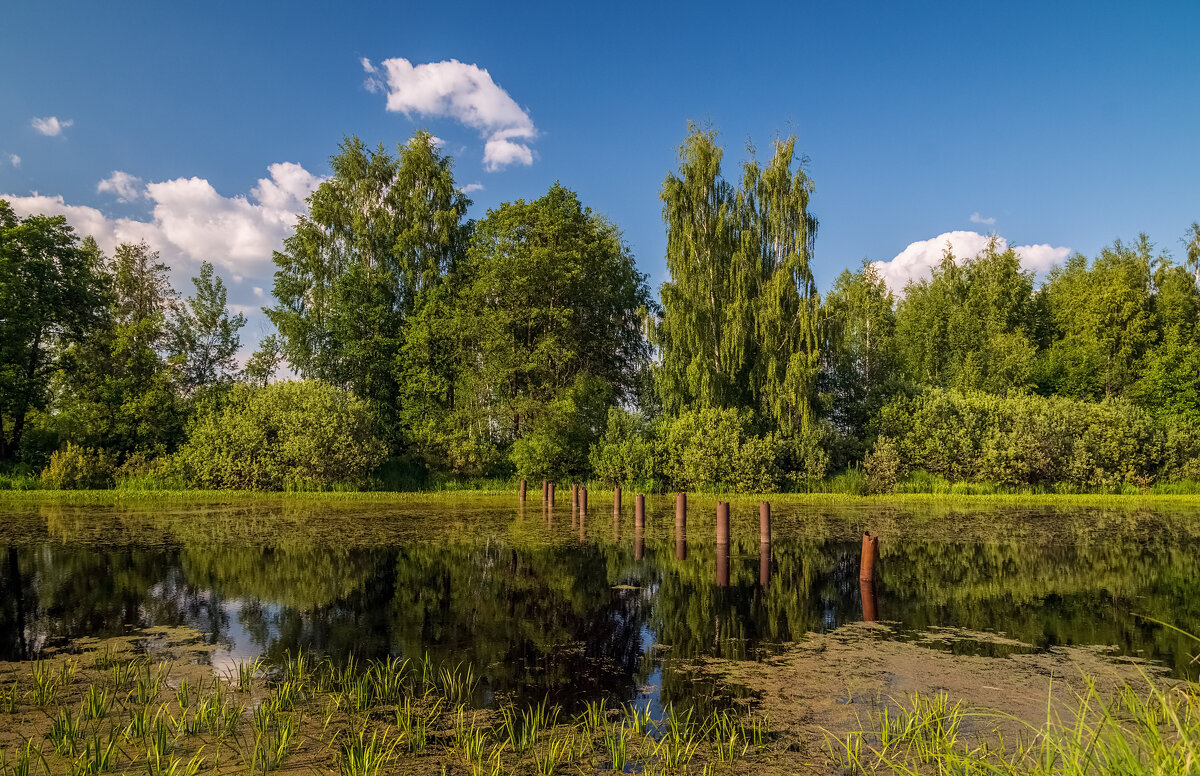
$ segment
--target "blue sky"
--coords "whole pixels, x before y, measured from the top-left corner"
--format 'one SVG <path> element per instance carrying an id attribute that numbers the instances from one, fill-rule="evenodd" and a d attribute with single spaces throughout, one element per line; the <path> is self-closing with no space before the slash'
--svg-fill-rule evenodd
<path id="1" fill-rule="evenodd" d="M 1178 255 L 1185 227 L 1200 216 L 1200 2 L 987 3 L 569 4 L 92 3 L 11 3 L 0 28 L 0 193 L 23 209 L 58 209 L 81 228 L 106 233 L 109 240 L 145 235 L 187 277 L 204 253 L 231 282 L 233 301 L 253 308 L 270 289 L 269 249 L 345 134 L 392 146 L 422 126 L 446 141 L 461 185 L 476 184 L 474 216 L 506 200 L 537 197 L 558 180 L 619 225 L 655 287 L 666 277 L 659 191 L 691 118 L 720 130 L 731 178 L 749 141 L 766 153 L 775 134 L 796 134 L 817 188 L 812 207 L 821 220 L 814 270 L 823 291 L 844 267 L 908 256 L 893 267 L 896 280 L 922 269 L 951 232 L 964 247 L 974 244 L 967 232 L 995 232 L 1027 250 L 1030 265 L 1039 270 L 1070 248 L 1090 255 L 1116 237 L 1131 239 L 1141 230 Z M 518 139 L 532 156 L 489 171 L 484 162 L 486 140 L 512 123 L 464 124 L 465 109 L 387 111 L 388 96 L 405 85 L 389 82 L 383 62 L 402 59 L 415 66 L 452 60 L 484 70 L 533 127 Z M 384 89 L 370 90 L 362 59 L 371 60 Z M 97 188 L 116 171 L 128 185 Z"/>

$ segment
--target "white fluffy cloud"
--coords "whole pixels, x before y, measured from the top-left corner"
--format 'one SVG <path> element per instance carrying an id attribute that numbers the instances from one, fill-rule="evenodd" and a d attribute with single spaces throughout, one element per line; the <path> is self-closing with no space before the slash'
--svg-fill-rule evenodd
<path id="1" fill-rule="evenodd" d="M 235 280 L 270 277 L 272 254 L 289 234 L 299 214 L 305 211 L 305 200 L 322 180 L 295 163 L 278 163 L 268 167 L 268 177 L 260 179 L 249 195 L 221 196 L 206 179 L 194 177 L 155 182 L 142 186 L 135 177 L 121 172 L 100 183 L 99 189 L 123 196 L 134 193 L 152 202 L 150 219 L 110 218 L 94 207 L 67 204 L 61 196 L 0 194 L 20 216 L 38 213 L 64 216 L 80 235 L 92 235 L 104 251 L 111 252 L 119 243 L 145 240 L 175 270 L 178 277 L 190 276 L 201 261 L 207 260 L 227 271 Z"/>
<path id="2" fill-rule="evenodd" d="M 14 168 L 19 168 L 21 164 L 21 157 L 16 154 L 10 154 L 9 158 L 10 162 Z"/>
<path id="3" fill-rule="evenodd" d="M 901 292 L 909 280 L 920 280 L 931 276 L 931 269 L 940 263 L 947 246 L 958 259 L 973 257 L 985 249 L 992 237 L 972 231 L 951 231 L 927 240 L 912 243 L 891 260 L 873 263 L 894 291 Z M 1066 247 L 1055 247 L 1048 244 L 1013 246 L 1025 269 L 1041 273 L 1046 271 L 1069 256 L 1071 251 Z M 1009 246 L 1006 239 L 996 236 L 999 250 L 1004 250 Z"/>
<path id="4" fill-rule="evenodd" d="M 985 225 L 994 225 L 997 220 L 993 217 L 983 217 L 978 211 L 974 211 L 969 218 L 970 222 Z"/>
<path id="5" fill-rule="evenodd" d="M 32 119 L 31 124 L 34 129 L 45 136 L 57 136 L 61 134 L 63 130 L 73 125 L 73 120 L 61 120 L 55 116 L 47 117 L 36 117 Z"/>
<path id="6" fill-rule="evenodd" d="M 144 188 L 141 179 L 126 172 L 114 170 L 109 177 L 100 181 L 96 188 L 98 192 L 115 194 L 120 202 L 131 202 L 141 197 L 144 193 Z"/>
<path id="7" fill-rule="evenodd" d="M 365 58 L 360 61 L 367 76 L 367 87 L 371 92 L 386 91 L 386 109 L 393 112 L 438 118 L 447 117 L 479 131 L 486 142 L 483 159 L 486 169 L 493 171 L 512 164 L 532 165 L 533 153 L 529 144 L 538 134 L 531 118 L 505 90 L 495 83 L 487 70 L 454 60 L 414 65 L 405 58 L 386 59 L 377 67 Z"/>
<path id="8" fill-rule="evenodd" d="M 481 183 L 476 182 L 465 185 L 460 190 L 465 194 L 469 194 L 478 191 L 482 191 L 486 187 Z"/>

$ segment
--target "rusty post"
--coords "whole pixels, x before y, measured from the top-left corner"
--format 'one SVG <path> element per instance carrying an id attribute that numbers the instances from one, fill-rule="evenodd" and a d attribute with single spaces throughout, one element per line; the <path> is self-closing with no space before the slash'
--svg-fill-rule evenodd
<path id="1" fill-rule="evenodd" d="M 549 494 L 549 485 L 548 481 L 544 479 L 542 483 L 542 497 L 543 501 L 548 500 Z"/>
<path id="2" fill-rule="evenodd" d="M 716 515 L 716 543 L 719 545 L 728 545 L 730 541 L 730 510 L 728 502 L 718 502 Z"/>
<path id="3" fill-rule="evenodd" d="M 727 587 L 730 581 L 729 554 L 729 545 L 726 543 L 717 545 L 716 584 L 721 587 Z"/>
<path id="4" fill-rule="evenodd" d="M 635 528 L 640 528 L 644 526 L 645 514 L 645 498 L 643 494 L 638 494 L 635 499 Z"/>
<path id="5" fill-rule="evenodd" d="M 556 498 L 556 483 L 552 481 L 549 484 L 549 501 L 553 504 Z"/>
<path id="6" fill-rule="evenodd" d="M 760 543 L 770 544 L 771 540 L 771 507 L 769 502 L 765 501 L 760 501 Z"/>
<path id="7" fill-rule="evenodd" d="M 875 577 L 875 567 L 878 549 L 878 537 L 871 535 L 870 532 L 865 532 L 863 536 L 862 551 L 860 562 L 860 581 L 873 581 Z"/>
<path id="8" fill-rule="evenodd" d="M 616 485 L 614 488 L 614 515 L 619 514 L 622 506 L 622 491 L 620 485 Z"/>
<path id="9" fill-rule="evenodd" d="M 587 489 L 584 487 L 580 487 L 580 509 L 581 513 L 587 512 L 588 498 Z"/>
<path id="10" fill-rule="evenodd" d="M 687 498 L 686 493 L 681 492 L 677 493 L 676 502 L 675 524 L 677 529 L 681 528 L 686 529 L 687 509 Z"/>
<path id="11" fill-rule="evenodd" d="M 578 504 L 579 493 L 578 495 L 579 485 L 572 483 L 570 486 L 571 491 L 572 507 L 576 507 Z"/>
<path id="12" fill-rule="evenodd" d="M 526 488 L 527 484 L 525 479 L 521 479 L 519 489 L 519 499 L 522 503 L 526 501 Z"/>

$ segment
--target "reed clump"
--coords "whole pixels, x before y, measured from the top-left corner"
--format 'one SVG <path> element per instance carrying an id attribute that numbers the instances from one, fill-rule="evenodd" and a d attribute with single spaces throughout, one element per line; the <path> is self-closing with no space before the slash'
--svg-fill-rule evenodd
<path id="1" fill-rule="evenodd" d="M 485 775 L 638 772 L 653 774 L 748 772 L 772 743 L 766 720 L 749 714 L 718 713 L 700 717 L 692 710 L 668 710 L 655 717 L 648 706 L 621 706 L 599 699 L 571 716 L 548 700 L 522 706 L 494 698 L 472 667 L 401 658 L 336 662 L 303 654 L 289 655 L 275 665 L 253 660 L 216 677 L 203 667 L 172 664 L 104 646 L 82 657 L 50 658 L 29 663 L 24 673 L 0 690 L 0 741 L 20 740 L 20 746 L 0 746 L 0 776 L 69 775 L 144 773 L 148 776 L 195 776 L 202 774 L 338 773 L 347 776 L 373 776 L 401 772 Z"/>
<path id="2" fill-rule="evenodd" d="M 1200 771 L 1200 687 L 1194 684 L 1164 688 L 1148 681 L 1142 691 L 1126 685 L 1115 697 L 1104 699 L 1090 680 L 1065 711 L 1048 711 L 1046 721 L 1038 726 L 998 712 L 970 709 L 943 694 L 915 694 L 872 715 L 862 730 L 842 738 L 828 737 L 827 746 L 833 763 L 845 776 L 865 776 L 869 774 L 989 774 L 993 776 L 1109 776 L 1141 774 L 1160 776 L 1193 776 Z"/>

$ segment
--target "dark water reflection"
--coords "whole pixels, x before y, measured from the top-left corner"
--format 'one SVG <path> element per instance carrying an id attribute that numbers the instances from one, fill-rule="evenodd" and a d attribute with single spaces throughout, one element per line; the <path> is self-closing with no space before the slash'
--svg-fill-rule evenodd
<path id="1" fill-rule="evenodd" d="M 564 505 L 549 513 L 534 504 L 520 511 L 510 498 L 394 505 L 270 503 L 183 508 L 38 506 L 0 509 L 0 659 L 22 659 L 85 636 L 109 636 L 155 625 L 188 626 L 208 634 L 218 666 L 257 655 L 273 659 L 300 648 L 342 656 L 375 657 L 394 654 L 468 663 L 485 678 L 485 691 L 537 699 L 547 693 L 565 705 L 603 695 L 628 701 L 653 684 L 667 703 L 691 700 L 705 689 L 673 669 L 701 655 L 753 660 L 796 638 L 866 618 L 893 623 L 899 639 L 944 626 L 1003 634 L 1028 646 L 988 640 L 946 640 L 944 649 L 995 656 L 1062 645 L 1099 645 L 1167 665 L 1176 676 L 1195 676 L 1194 643 L 1153 619 L 1200 633 L 1200 515 L 1194 511 L 1092 508 L 971 510 L 918 507 L 776 505 L 772 545 L 758 543 L 757 504 L 733 505 L 733 540 L 726 557 L 715 547 L 711 500 L 694 497 L 686 535 L 675 528 L 673 499 L 650 499 L 644 530 L 635 530 L 632 503 L 618 521 L 593 493 L 591 509 L 582 519 Z M 878 577 L 873 588 L 858 581 L 860 535 L 865 528 L 881 535 Z"/>

